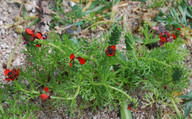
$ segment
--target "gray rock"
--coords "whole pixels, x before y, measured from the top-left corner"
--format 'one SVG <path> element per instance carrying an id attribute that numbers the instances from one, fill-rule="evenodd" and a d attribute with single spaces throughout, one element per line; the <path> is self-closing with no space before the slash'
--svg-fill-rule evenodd
<path id="1" fill-rule="evenodd" d="M 97 116 L 93 116 L 93 119 L 97 119 Z"/>
<path id="2" fill-rule="evenodd" d="M 7 50 L 6 53 L 9 54 L 11 53 L 11 50 Z"/>
<path id="3" fill-rule="evenodd" d="M 0 21 L 0 26 L 3 25 L 3 21 Z"/>
<path id="4" fill-rule="evenodd" d="M 10 13 L 12 13 L 12 8 L 9 8 L 8 11 Z"/>
<path id="5" fill-rule="evenodd" d="M 4 49 L 8 49 L 9 47 L 9 46 L 5 44 L 1 44 L 1 47 Z"/>
<path id="6" fill-rule="evenodd" d="M 16 38 L 18 37 L 16 33 L 13 33 L 13 37 Z"/>
<path id="7" fill-rule="evenodd" d="M 14 66 L 18 66 L 22 63 L 20 63 L 20 59 L 19 58 L 15 58 L 17 59 L 11 64 Z"/>
<path id="8" fill-rule="evenodd" d="M 6 33 L 5 29 L 2 29 L 1 32 L 1 34 L 5 34 Z"/>
<path id="9" fill-rule="evenodd" d="M 7 52 L 2 52 L 3 57 L 6 53 Z"/>
<path id="10" fill-rule="evenodd" d="M 26 11 L 30 12 L 31 10 L 32 12 L 33 6 L 32 5 L 26 4 L 25 5 Z"/>
<path id="11" fill-rule="evenodd" d="M 35 13 L 36 12 L 36 8 L 34 6 L 32 9 L 32 13 Z M 36 1 L 32 1 L 33 5 L 36 6 Z"/>

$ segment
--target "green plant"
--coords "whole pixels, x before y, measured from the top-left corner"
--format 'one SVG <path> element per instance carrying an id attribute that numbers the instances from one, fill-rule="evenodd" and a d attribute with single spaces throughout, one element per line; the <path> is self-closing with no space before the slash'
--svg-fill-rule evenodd
<path id="1" fill-rule="evenodd" d="M 170 8 L 170 14 L 168 14 L 168 15 L 160 11 L 160 14 L 159 15 L 155 17 L 155 20 L 159 22 L 164 22 L 169 28 L 171 24 L 172 25 L 177 28 L 181 26 L 182 24 L 186 26 L 189 25 L 191 25 L 192 24 L 188 19 L 192 18 L 192 10 L 191 8 L 185 0 L 183 0 L 179 3 L 178 1 L 177 4 Z"/>
<path id="2" fill-rule="evenodd" d="M 184 108 L 185 111 L 184 118 L 187 119 L 187 117 L 190 113 L 192 106 L 192 91 L 189 92 L 184 95 L 178 96 L 181 98 L 184 100 L 185 100 L 185 104 L 182 106 L 186 108 Z"/>
<path id="3" fill-rule="evenodd" d="M 163 7 L 165 4 L 166 0 L 152 0 L 151 3 L 152 4 L 148 7 L 156 8 L 159 7 Z"/>
<path id="4" fill-rule="evenodd" d="M 22 119 L 35 118 L 35 114 L 34 116 L 33 112 L 39 109 L 37 105 L 33 105 L 28 102 L 27 101 L 25 97 L 22 93 L 15 93 L 14 90 L 15 86 L 11 87 L 12 86 L 7 86 L 3 88 L 1 88 L 0 93 L 0 118 L 5 119 Z"/>
<path id="5" fill-rule="evenodd" d="M 96 25 L 101 24 L 106 24 L 106 21 L 101 21 L 105 18 L 107 18 L 108 19 L 110 15 L 109 13 L 103 13 L 104 10 L 109 9 L 112 7 L 112 3 L 111 2 L 107 2 L 102 0 L 93 1 L 89 6 L 84 6 L 84 8 L 82 7 L 83 5 L 80 1 L 80 3 L 73 6 L 70 12 L 66 13 L 64 13 L 64 8 L 62 5 L 62 0 L 56 0 L 55 3 L 56 3 L 55 6 L 51 6 L 51 9 L 55 11 L 56 13 L 54 17 L 52 17 L 52 22 L 50 26 L 52 28 L 56 27 L 54 26 L 59 26 L 63 25 L 65 26 L 70 24 L 81 25 L 81 26 L 83 29 L 89 27 L 87 28 L 91 27 L 93 31 L 95 29 Z M 81 19 L 80 22 L 78 19 Z M 78 20 L 78 22 L 73 22 L 76 21 Z M 89 4 L 88 2 L 86 5 Z M 92 25 L 94 26 L 89 26 Z M 116 0 L 115 2 L 117 2 Z M 98 15 L 99 14 L 101 15 Z"/>

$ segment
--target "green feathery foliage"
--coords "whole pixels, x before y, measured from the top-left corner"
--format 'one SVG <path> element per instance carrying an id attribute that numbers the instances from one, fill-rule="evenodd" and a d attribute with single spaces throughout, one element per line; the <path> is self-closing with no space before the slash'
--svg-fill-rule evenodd
<path id="1" fill-rule="evenodd" d="M 109 43 L 110 45 L 114 45 L 118 44 L 120 39 L 121 33 L 121 27 L 120 26 L 116 26 L 112 31 L 111 35 L 109 39 Z"/>
<path id="2" fill-rule="evenodd" d="M 128 32 L 124 35 L 125 41 L 125 42 L 127 50 L 133 50 L 135 43 L 134 45 L 134 40 L 132 34 L 129 32 Z"/>

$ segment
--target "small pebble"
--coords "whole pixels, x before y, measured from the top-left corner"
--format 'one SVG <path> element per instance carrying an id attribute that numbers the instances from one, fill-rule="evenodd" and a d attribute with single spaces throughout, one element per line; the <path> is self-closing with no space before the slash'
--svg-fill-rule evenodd
<path id="1" fill-rule="evenodd" d="M 36 12 L 36 8 L 34 7 L 32 9 L 32 13 L 35 13 Z M 34 6 L 36 6 L 36 1 L 34 1 L 32 2 Z"/>
<path id="2" fill-rule="evenodd" d="M 93 116 L 93 119 L 97 119 L 97 116 Z"/>
<path id="3" fill-rule="evenodd" d="M 25 4 L 26 11 L 29 12 L 33 9 L 33 6 L 28 4 Z"/>
<path id="4" fill-rule="evenodd" d="M 0 21 L 0 26 L 3 25 L 3 21 Z"/>
<path id="5" fill-rule="evenodd" d="M 18 37 L 16 33 L 13 33 L 13 37 L 16 38 Z"/>
<path id="6" fill-rule="evenodd" d="M 6 32 L 3 28 L 1 31 L 2 34 L 5 34 Z"/>
<path id="7" fill-rule="evenodd" d="M 18 58 L 11 64 L 14 66 L 19 66 L 20 64 L 20 59 Z"/>
<path id="8" fill-rule="evenodd" d="M 10 47 L 8 45 L 4 44 L 3 44 L 0 46 L 4 49 L 8 49 Z"/>
<path id="9" fill-rule="evenodd" d="M 11 53 L 11 50 L 7 50 L 6 52 L 7 54 Z"/>

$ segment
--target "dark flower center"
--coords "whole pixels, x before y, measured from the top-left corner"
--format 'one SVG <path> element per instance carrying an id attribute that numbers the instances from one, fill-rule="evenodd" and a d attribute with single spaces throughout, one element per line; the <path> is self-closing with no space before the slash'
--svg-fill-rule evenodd
<path id="1" fill-rule="evenodd" d="M 9 72 L 8 75 L 9 78 L 13 79 L 15 76 L 16 75 L 12 72 Z"/>
<path id="2" fill-rule="evenodd" d="M 113 50 L 114 49 L 110 48 L 107 50 L 109 54 L 113 54 Z"/>
<path id="3" fill-rule="evenodd" d="M 163 37 L 168 38 L 168 34 L 166 32 L 165 34 L 164 32 Z"/>

